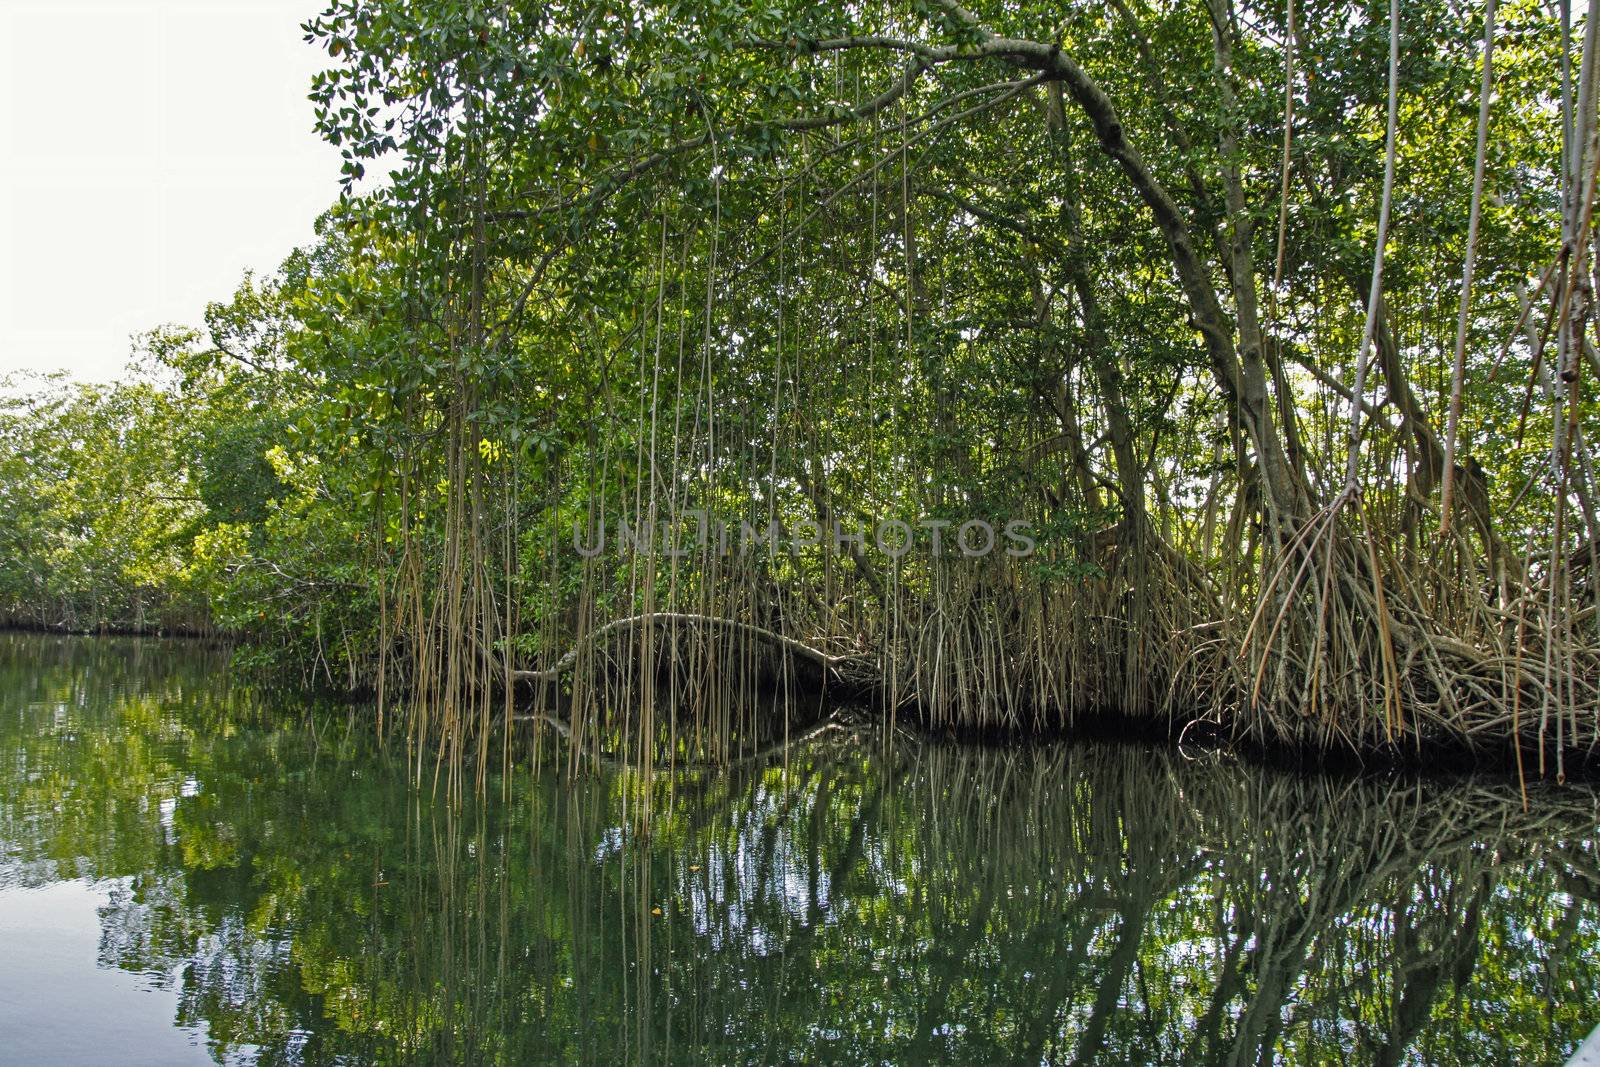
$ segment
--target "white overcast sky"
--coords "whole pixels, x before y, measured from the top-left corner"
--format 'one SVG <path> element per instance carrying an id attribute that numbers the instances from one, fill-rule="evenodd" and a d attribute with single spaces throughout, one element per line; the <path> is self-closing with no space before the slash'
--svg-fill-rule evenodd
<path id="1" fill-rule="evenodd" d="M 205 303 L 230 296 L 246 267 L 270 272 L 292 248 L 311 240 L 313 219 L 337 199 L 339 155 L 313 134 L 308 79 L 328 58 L 301 40 L 300 23 L 322 10 L 321 0 L 0 0 L 0 371 L 66 369 L 82 379 L 105 380 L 119 375 L 130 354 L 130 335 L 164 323 L 200 325 Z"/>

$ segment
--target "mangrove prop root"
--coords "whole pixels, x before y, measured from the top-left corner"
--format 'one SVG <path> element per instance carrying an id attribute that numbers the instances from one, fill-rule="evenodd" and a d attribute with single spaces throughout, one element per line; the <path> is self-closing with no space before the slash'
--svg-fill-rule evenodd
<path id="1" fill-rule="evenodd" d="M 553 664 L 545 669 L 515 669 L 510 674 L 515 682 L 532 683 L 554 681 L 577 664 L 582 651 L 587 645 L 630 631 L 653 625 L 673 626 L 687 625 L 742 634 L 776 646 L 785 651 L 810 661 L 831 672 L 836 672 L 843 666 L 864 661 L 864 657 L 854 655 L 830 654 L 798 640 L 754 624 L 727 618 L 688 613 L 663 611 L 642 614 L 612 621 L 594 630 Z"/>

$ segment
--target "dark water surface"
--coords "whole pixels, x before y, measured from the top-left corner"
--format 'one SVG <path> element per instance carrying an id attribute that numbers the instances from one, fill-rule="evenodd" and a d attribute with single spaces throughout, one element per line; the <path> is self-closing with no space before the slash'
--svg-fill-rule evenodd
<path id="1" fill-rule="evenodd" d="M 643 784 L 633 772 L 515 774 L 457 812 L 409 786 L 403 757 L 377 750 L 343 711 L 277 707 L 230 683 L 223 654 L 192 644 L 0 635 L 0 1063 L 991 1064 L 1016 1063 L 1559 1063 L 1600 1019 L 1600 867 L 1595 794 L 1574 788 L 1536 793 L 1525 815 L 1514 787 L 1499 781 L 1303 780 L 1210 755 L 1196 760 L 1132 747 L 1057 747 L 1004 751 L 831 733 L 776 762 Z M 649 793 L 656 804 L 649 834 L 630 829 Z"/>

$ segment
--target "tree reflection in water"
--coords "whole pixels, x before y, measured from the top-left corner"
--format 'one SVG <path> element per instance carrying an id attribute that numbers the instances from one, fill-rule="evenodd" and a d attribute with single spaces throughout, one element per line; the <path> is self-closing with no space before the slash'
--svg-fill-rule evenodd
<path id="1" fill-rule="evenodd" d="M 1600 1018 L 1600 882 L 1594 793 L 1577 787 L 1540 792 L 1525 815 L 1514 787 L 1498 781 L 1300 777 L 1208 757 L 1107 745 L 985 750 L 835 731 L 768 763 L 642 779 L 617 766 L 582 775 L 524 770 L 454 812 L 407 784 L 405 753 L 375 749 L 363 724 L 337 708 L 286 710 L 227 679 L 225 657 L 196 646 L 0 635 L 0 887 L 84 877 L 115 881 L 101 916 L 101 964 L 156 975 L 180 992 L 178 1024 L 205 1027 L 216 1057 L 270 1063 L 870 1063 L 1263 1062 L 1446 1063 L 1559 1062 Z M 656 810 L 645 835 L 625 809 L 646 789 Z"/>

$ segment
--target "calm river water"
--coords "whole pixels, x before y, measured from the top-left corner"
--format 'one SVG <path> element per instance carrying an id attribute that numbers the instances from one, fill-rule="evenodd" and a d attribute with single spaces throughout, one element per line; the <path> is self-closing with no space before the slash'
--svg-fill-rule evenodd
<path id="1" fill-rule="evenodd" d="M 626 770 L 492 774 L 486 796 L 453 809 L 411 785 L 402 751 L 376 748 L 364 721 L 338 709 L 272 699 L 230 682 L 225 655 L 196 644 L 0 634 L 0 1064 L 598 1064 L 1559 1063 L 1600 1020 L 1600 857 L 1596 794 L 1576 788 L 1537 791 L 1526 815 L 1514 786 L 1499 780 L 1302 779 L 1209 754 L 1197 759 L 1135 747 L 970 748 L 836 731 L 766 763 L 642 783 Z M 649 833 L 636 831 L 638 805 L 654 794 Z"/>

